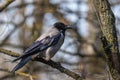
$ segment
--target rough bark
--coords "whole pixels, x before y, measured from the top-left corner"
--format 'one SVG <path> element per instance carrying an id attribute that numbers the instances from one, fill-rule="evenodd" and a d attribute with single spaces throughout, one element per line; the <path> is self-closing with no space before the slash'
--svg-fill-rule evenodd
<path id="1" fill-rule="evenodd" d="M 104 50 L 105 51 L 105 55 L 109 68 L 111 74 L 113 79 L 116 80 L 120 80 L 120 61 L 119 56 L 120 58 L 119 50 L 118 46 L 117 33 L 115 25 L 115 17 L 110 7 L 110 2 L 109 4 L 108 0 L 93 0 L 94 6 L 96 9 L 97 15 L 100 21 L 101 26 L 101 30 L 103 35 L 102 41 Z"/>

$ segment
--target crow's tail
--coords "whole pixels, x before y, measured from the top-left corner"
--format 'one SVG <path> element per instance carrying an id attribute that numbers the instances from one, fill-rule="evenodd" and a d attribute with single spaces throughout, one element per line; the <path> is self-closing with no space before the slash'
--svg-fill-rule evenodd
<path id="1" fill-rule="evenodd" d="M 22 67 L 30 60 L 32 56 L 28 56 L 30 57 L 22 58 L 22 59 L 13 69 L 11 72 L 13 72 L 13 73 Z M 16 61 L 16 60 L 17 59 L 13 60 Z"/>

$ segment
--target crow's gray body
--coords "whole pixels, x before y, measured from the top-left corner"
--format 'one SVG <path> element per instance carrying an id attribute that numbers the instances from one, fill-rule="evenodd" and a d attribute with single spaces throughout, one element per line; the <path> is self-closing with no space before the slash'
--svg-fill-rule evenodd
<path id="1" fill-rule="evenodd" d="M 62 45 L 64 41 L 65 35 L 65 33 L 66 29 L 70 29 L 66 27 L 67 26 L 62 23 L 58 22 L 59 23 L 55 23 L 54 26 L 55 27 L 53 27 L 46 33 L 42 35 L 31 45 L 27 48 L 21 56 L 14 60 L 12 61 L 14 62 L 21 59 L 21 61 L 16 65 L 12 71 L 13 72 L 14 72 L 22 67 L 34 56 L 38 56 L 38 55 L 46 60 L 50 60 L 60 48 Z"/>
<path id="2" fill-rule="evenodd" d="M 44 34 L 39 38 L 35 41 L 38 41 L 43 39 L 47 36 L 51 36 L 50 37 L 56 36 L 57 33 L 57 35 L 60 34 L 60 37 L 56 45 L 51 46 L 42 52 L 40 52 L 39 56 L 45 58 L 45 60 L 50 60 L 50 57 L 51 59 L 60 48 L 62 45 L 64 41 L 64 36 L 65 38 L 64 34 L 55 28 L 52 28 L 51 30 Z"/>

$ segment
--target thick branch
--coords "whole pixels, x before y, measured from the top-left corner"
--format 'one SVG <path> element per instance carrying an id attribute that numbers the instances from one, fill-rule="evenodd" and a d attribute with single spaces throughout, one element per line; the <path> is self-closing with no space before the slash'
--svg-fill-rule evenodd
<path id="1" fill-rule="evenodd" d="M 120 80 L 120 61 L 119 56 L 120 58 L 118 43 L 117 37 L 117 33 L 115 25 L 115 18 L 113 13 L 110 7 L 110 5 L 108 1 L 109 0 L 94 0 L 93 4 L 94 3 L 96 9 L 97 15 L 101 23 L 99 24 L 101 24 L 101 28 L 104 38 L 102 38 L 103 47 L 104 49 L 106 58 L 110 71 L 113 78 L 113 79 L 118 80 Z"/>
<path id="2" fill-rule="evenodd" d="M 16 0 L 6 0 L 6 2 L 1 6 L 0 7 L 0 12 L 1 12 L 10 4 Z"/>
<path id="3" fill-rule="evenodd" d="M 37 57 L 32 60 L 34 61 L 38 61 L 48 65 L 54 68 L 55 68 L 61 72 L 66 74 L 75 79 L 76 80 L 83 80 L 81 76 L 67 69 L 62 66 L 60 65 L 62 64 L 52 61 L 53 60 L 47 61 L 41 58 Z M 13 57 L 17 57 L 21 55 L 20 54 L 15 52 L 12 52 L 12 51 L 1 48 L 0 47 L 0 52 L 4 53 L 5 54 Z"/>

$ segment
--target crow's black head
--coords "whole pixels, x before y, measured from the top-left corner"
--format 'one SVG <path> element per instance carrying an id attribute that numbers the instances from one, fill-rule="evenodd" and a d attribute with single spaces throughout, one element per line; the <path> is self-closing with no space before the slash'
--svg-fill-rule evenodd
<path id="1" fill-rule="evenodd" d="M 68 26 L 61 22 L 56 22 L 54 25 L 54 27 L 58 29 L 59 30 L 64 30 L 65 32 L 66 29 L 70 29 Z"/>

